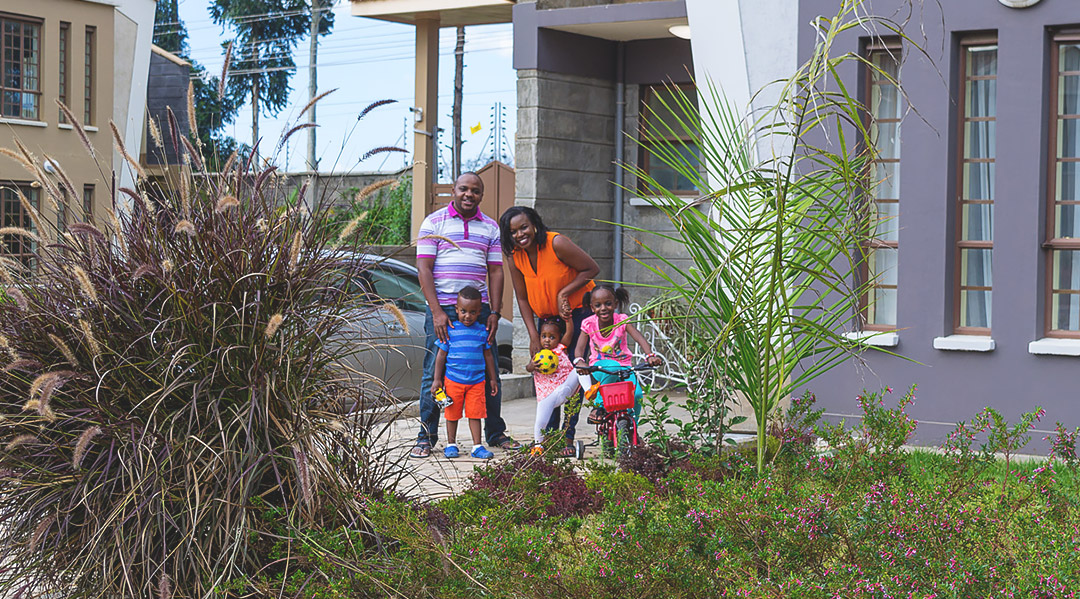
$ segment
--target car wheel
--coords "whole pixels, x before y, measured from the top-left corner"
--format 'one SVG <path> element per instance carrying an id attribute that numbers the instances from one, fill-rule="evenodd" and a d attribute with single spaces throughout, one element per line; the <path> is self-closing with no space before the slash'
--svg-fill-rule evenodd
<path id="1" fill-rule="evenodd" d="M 508 374 L 512 374 L 513 370 L 513 362 L 511 356 L 500 352 L 498 359 L 498 366 L 500 375 Z"/>

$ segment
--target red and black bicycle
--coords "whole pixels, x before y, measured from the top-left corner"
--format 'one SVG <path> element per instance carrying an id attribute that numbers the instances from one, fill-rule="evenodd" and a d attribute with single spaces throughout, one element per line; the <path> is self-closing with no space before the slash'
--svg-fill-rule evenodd
<path id="1" fill-rule="evenodd" d="M 596 425 L 597 443 L 588 445 L 599 444 L 604 451 L 609 448 L 613 455 L 625 457 L 632 448 L 640 444 L 634 412 L 635 402 L 635 384 L 629 380 L 633 373 L 655 369 L 651 365 L 644 363 L 636 366 L 590 366 L 579 368 L 592 374 L 601 373 L 607 375 L 604 379 L 614 377 L 616 381 L 603 383 L 597 382 L 586 389 L 583 401 L 587 405 L 591 402 L 594 407 L 586 422 Z M 583 459 L 587 444 L 578 439 L 575 446 L 575 454 L 578 459 Z"/>

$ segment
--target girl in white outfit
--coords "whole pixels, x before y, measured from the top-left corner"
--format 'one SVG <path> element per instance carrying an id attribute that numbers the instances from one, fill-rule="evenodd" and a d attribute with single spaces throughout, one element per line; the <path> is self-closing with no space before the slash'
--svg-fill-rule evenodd
<path id="1" fill-rule="evenodd" d="M 542 374 L 535 360 L 526 365 L 526 369 L 533 374 L 537 400 L 536 417 L 534 427 L 534 438 L 537 444 L 543 441 L 542 427 L 547 424 L 555 408 L 567 403 L 579 389 L 580 385 L 576 376 L 571 376 L 574 370 L 567 352 L 566 344 L 570 342 L 572 334 L 572 324 L 555 317 L 541 319 L 538 329 L 541 347 L 553 352 L 558 357 L 558 367 L 553 374 Z"/>

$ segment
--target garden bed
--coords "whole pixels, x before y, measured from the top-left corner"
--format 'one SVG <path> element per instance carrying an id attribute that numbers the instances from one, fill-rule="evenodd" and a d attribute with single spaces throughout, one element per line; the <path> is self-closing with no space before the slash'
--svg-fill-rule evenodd
<path id="1" fill-rule="evenodd" d="M 887 409 L 871 395 L 864 425 L 854 430 L 820 427 L 834 448 L 822 453 L 806 442 L 806 420 L 783 428 L 770 444 L 770 466 L 762 476 L 755 473 L 753 452 L 741 446 L 714 457 L 677 445 L 641 447 L 620 463 L 593 462 L 576 472 L 570 463 L 524 454 L 476 470 L 465 492 L 439 502 L 421 503 L 392 495 L 365 498 L 365 525 L 287 534 L 266 551 L 275 568 L 257 577 L 235 581 L 236 587 L 259 593 L 281 588 L 285 596 L 324 597 L 615 597 L 1072 597 L 1080 585 L 1080 480 L 1069 433 L 1056 437 L 1056 458 L 1013 462 L 994 458 L 993 430 L 977 450 L 963 440 L 951 442 L 944 452 L 901 449 L 915 425 L 900 408 Z M 1006 456 L 1016 453 L 1028 428 L 1015 428 Z M 806 404 L 795 408 L 814 416 Z"/>

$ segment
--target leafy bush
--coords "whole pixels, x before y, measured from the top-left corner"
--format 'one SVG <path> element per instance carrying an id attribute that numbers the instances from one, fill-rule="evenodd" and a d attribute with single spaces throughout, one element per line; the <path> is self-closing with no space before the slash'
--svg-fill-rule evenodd
<path id="1" fill-rule="evenodd" d="M 411 176 L 407 175 L 397 179 L 387 179 L 375 182 L 362 189 L 353 187 L 341 192 L 342 197 L 349 200 L 348 206 L 332 208 L 328 211 L 320 228 L 327 239 L 336 239 L 349 228 L 355 233 L 355 242 L 364 245 L 406 245 L 411 241 L 412 191 Z"/>
<path id="2" fill-rule="evenodd" d="M 172 122 L 173 149 L 186 154 L 192 170 L 166 173 L 175 188 L 154 189 L 131 159 L 139 187 L 114 191 L 115 201 L 127 205 L 101 227 L 89 222 L 72 223 L 65 234 L 48 228 L 27 202 L 36 230 L 17 233 L 39 239 L 36 273 L 17 273 L 27 284 L 5 290 L 13 302 L 0 302 L 0 331 L 6 351 L 0 382 L 0 518 L 4 563 L 20 565 L 0 571 L 0 587 L 11 593 L 51 591 L 66 597 L 204 597 L 220 581 L 259 566 L 257 500 L 279 511 L 283 523 L 331 524 L 358 512 L 354 492 L 380 486 L 380 458 L 371 442 L 379 425 L 370 417 L 342 418 L 344 407 L 362 398 L 337 367 L 338 358 L 349 351 L 340 335 L 346 315 L 364 309 L 326 282 L 355 275 L 360 266 L 323 245 L 314 232 L 320 209 L 276 210 L 285 195 L 272 168 L 257 173 L 232 159 L 220 174 L 203 173 L 201 157 Z M 55 204 L 77 196 L 63 173 L 38 179 L 46 198 Z M 32 172 L 43 173 L 38 160 L 20 146 L 18 154 Z"/>

